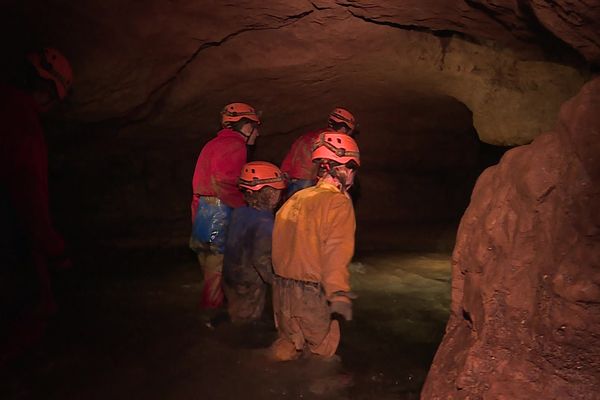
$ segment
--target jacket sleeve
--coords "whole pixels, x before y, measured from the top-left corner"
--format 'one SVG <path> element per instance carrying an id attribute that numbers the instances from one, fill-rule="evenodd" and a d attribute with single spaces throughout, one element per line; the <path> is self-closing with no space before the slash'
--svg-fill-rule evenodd
<path id="1" fill-rule="evenodd" d="M 339 291 L 346 292 L 350 292 L 349 275 L 348 266 L 352 258 L 354 252 L 355 230 L 356 227 L 354 211 L 350 200 L 341 194 L 332 197 L 326 210 L 321 231 L 322 252 L 322 283 L 328 300 L 350 301 L 345 295 L 338 298 L 333 294 Z"/>
<path id="2" fill-rule="evenodd" d="M 272 241 L 273 221 L 263 221 L 257 228 L 253 249 L 252 260 L 252 264 L 263 281 L 270 284 L 272 283 L 273 276 L 272 259 L 271 253 L 272 245 Z"/>
<path id="3" fill-rule="evenodd" d="M 226 150 L 222 152 L 220 156 L 215 160 L 213 180 L 213 187 L 218 198 L 224 202 L 229 206 L 235 208 L 241 207 L 245 205 L 242 193 L 237 186 L 237 182 L 242 168 L 246 162 L 247 154 L 245 144 L 237 141 L 231 141 Z"/>
<path id="4" fill-rule="evenodd" d="M 12 151 L 12 158 L 13 170 L 8 180 L 8 187 L 12 202 L 32 238 L 37 249 L 50 257 L 60 256 L 64 251 L 64 242 L 61 236 L 54 228 L 52 224 L 49 207 L 47 168 L 47 150 L 40 127 L 29 124 L 14 143 Z"/>

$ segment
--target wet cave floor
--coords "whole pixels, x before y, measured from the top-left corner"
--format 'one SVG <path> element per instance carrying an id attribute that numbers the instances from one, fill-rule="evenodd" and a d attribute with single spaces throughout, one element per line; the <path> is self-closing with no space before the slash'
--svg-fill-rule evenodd
<path id="1" fill-rule="evenodd" d="M 448 318 L 450 301 L 450 257 L 448 253 L 400 253 L 392 251 L 362 252 L 357 255 L 351 267 L 353 288 L 359 297 L 354 304 L 354 320 L 342 325 L 342 341 L 338 350 L 341 362 L 324 362 L 310 357 L 280 364 L 266 359 L 264 349 L 275 339 L 276 332 L 269 317 L 255 325 L 237 326 L 225 322 L 212 329 L 205 326 L 205 317 L 198 309 L 201 273 L 193 254 L 185 247 L 120 248 L 112 246 L 105 249 L 100 247 L 79 257 L 77 267 L 55 280 L 60 309 L 52 319 L 43 340 L 12 365 L 0 378 L 0 396 L 4 399 L 197 399 L 417 399 Z"/>

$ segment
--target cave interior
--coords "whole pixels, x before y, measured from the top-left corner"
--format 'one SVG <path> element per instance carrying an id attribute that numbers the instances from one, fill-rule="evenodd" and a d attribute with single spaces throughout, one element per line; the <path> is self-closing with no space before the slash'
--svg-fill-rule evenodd
<path id="1" fill-rule="evenodd" d="M 560 107 L 595 76 L 600 59 L 599 5 L 594 0 L 587 10 L 567 2 L 556 9 L 533 1 L 382 1 L 256 1 L 224 2 L 83 0 L 79 1 L 8 1 L 3 20 L 3 46 L 7 51 L 2 75 L 11 77 L 24 53 L 36 46 L 56 46 L 71 59 L 75 77 L 72 95 L 56 109 L 42 117 L 48 148 L 50 200 L 53 222 L 65 238 L 75 267 L 52 277 L 59 310 L 49 321 L 43 337 L 12 362 L 1 380 L 5 399 L 54 398 L 390 398 L 469 398 L 496 389 L 474 375 L 449 374 L 447 386 L 433 384 L 421 394 L 428 373 L 452 312 L 468 324 L 474 323 L 467 307 L 459 313 L 453 309 L 457 231 L 481 172 L 497 164 L 512 149 L 525 147 L 557 125 Z M 360 126 L 359 143 L 362 161 L 355 201 L 357 225 L 355 257 L 349 267 L 356 294 L 355 319 L 342 327 L 341 366 L 324 365 L 308 359 L 279 365 L 266 360 L 261 352 L 275 337 L 272 318 L 249 328 L 224 324 L 210 330 L 203 325 L 198 303 L 203 275 L 189 247 L 191 178 L 198 153 L 220 128 L 219 113 L 225 103 L 246 101 L 261 111 L 260 137 L 249 153 L 251 159 L 280 163 L 292 142 L 301 134 L 325 126 L 328 112 L 338 105 L 353 111 Z M 571 398 L 594 398 L 589 389 L 600 382 L 597 360 L 584 387 Z M 597 230 L 587 235 L 597 250 Z M 598 260 L 590 263 L 598 282 Z"/>

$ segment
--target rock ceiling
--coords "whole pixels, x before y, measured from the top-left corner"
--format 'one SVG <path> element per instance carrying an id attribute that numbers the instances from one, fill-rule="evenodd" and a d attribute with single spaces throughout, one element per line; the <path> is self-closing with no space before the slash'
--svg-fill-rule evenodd
<path id="1" fill-rule="evenodd" d="M 589 77 L 589 68 L 600 64 L 600 2 L 534 1 L 501 0 L 493 1 L 458 0 L 352 1 L 315 0 L 311 1 L 216 1 L 150 0 L 142 2 L 113 0 L 84 0 L 77 2 L 52 0 L 12 2 L 12 26 L 30 27 L 24 35 L 31 43 L 40 38 L 63 49 L 73 60 L 76 71 L 76 89 L 67 113 L 70 119 L 93 122 L 114 122 L 136 128 L 156 127 L 164 131 L 183 132 L 204 131 L 212 133 L 220 107 L 226 102 L 240 100 L 251 102 L 264 111 L 265 134 L 289 132 L 322 121 L 324 112 L 338 103 L 346 105 L 360 115 L 384 108 L 393 111 L 394 105 L 414 96 L 450 96 L 465 104 L 473 114 L 473 122 L 481 139 L 492 144 L 523 144 L 553 126 L 560 104 L 575 94 Z"/>

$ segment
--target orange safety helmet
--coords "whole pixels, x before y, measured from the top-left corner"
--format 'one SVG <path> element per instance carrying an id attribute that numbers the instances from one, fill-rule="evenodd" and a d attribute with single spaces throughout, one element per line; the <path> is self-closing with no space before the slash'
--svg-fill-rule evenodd
<path id="1" fill-rule="evenodd" d="M 260 124 L 260 120 L 258 115 L 254 108 L 249 105 L 245 103 L 230 103 L 224 107 L 221 113 L 222 118 L 221 121 L 224 127 L 230 126 L 231 123 L 237 122 L 244 118 L 246 118 L 259 124 Z"/>
<path id="2" fill-rule="evenodd" d="M 356 126 L 356 121 L 354 116 L 351 112 L 344 108 L 336 107 L 329 115 L 329 121 L 335 123 L 342 123 L 348 126 L 350 130 L 354 130 Z"/>
<path id="3" fill-rule="evenodd" d="M 72 69 L 70 64 L 66 57 L 56 49 L 47 47 L 38 52 L 28 53 L 27 58 L 32 64 L 41 78 L 51 80 L 54 82 L 58 95 L 61 100 L 66 97 L 72 85 L 73 77 Z"/>
<path id="4" fill-rule="evenodd" d="M 312 160 L 323 159 L 331 160 L 343 164 L 353 161 L 360 166 L 360 155 L 358 146 L 355 140 L 346 133 L 329 130 L 321 133 L 313 145 L 312 156 Z"/>
<path id="5" fill-rule="evenodd" d="M 275 165 L 271 163 L 263 161 L 253 161 L 253 162 L 246 163 L 242 169 L 240 177 L 238 181 L 238 186 L 252 191 L 257 191 L 266 186 L 269 186 L 275 189 L 285 189 L 286 183 L 282 171 Z"/>

